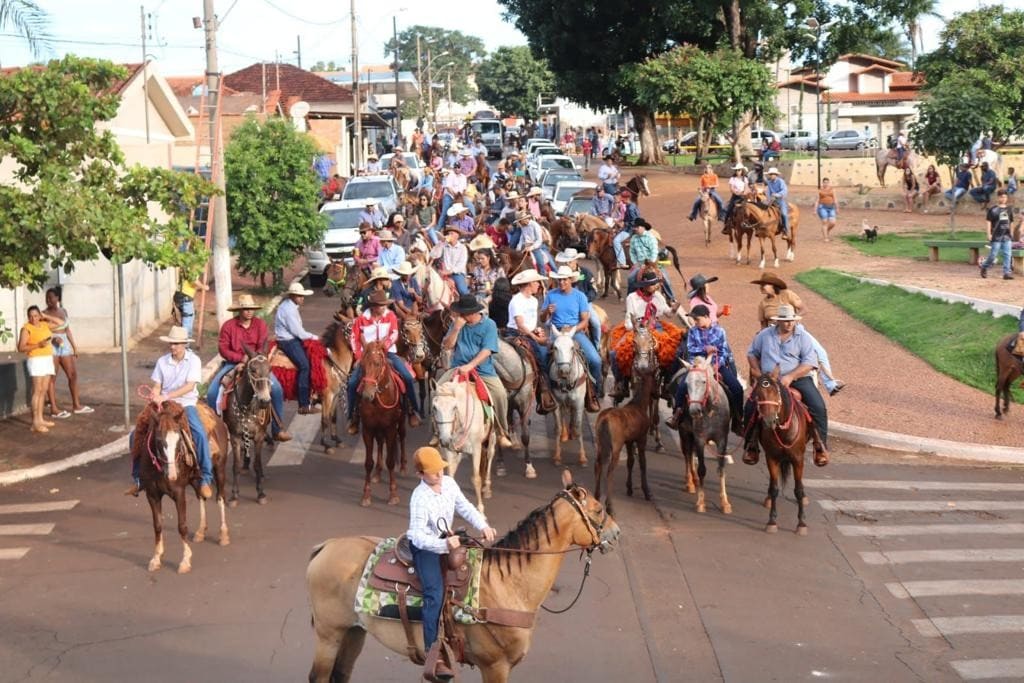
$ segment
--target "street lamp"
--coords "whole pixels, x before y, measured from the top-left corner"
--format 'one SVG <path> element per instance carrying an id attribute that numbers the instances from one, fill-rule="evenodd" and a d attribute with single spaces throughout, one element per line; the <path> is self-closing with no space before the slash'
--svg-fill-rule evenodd
<path id="1" fill-rule="evenodd" d="M 449 70 L 446 77 L 447 79 L 447 89 L 448 113 L 449 123 L 451 123 L 451 71 Z M 453 61 L 445 64 L 437 69 L 438 74 L 455 66 L 457 64 Z M 433 113 L 433 119 L 436 127 L 436 110 Z M 430 84 L 431 90 L 433 87 L 433 83 Z"/>
<path id="2" fill-rule="evenodd" d="M 820 69 L 822 53 L 822 41 L 828 37 L 827 30 L 838 22 L 834 20 L 822 24 L 813 16 L 807 18 L 804 23 L 815 42 L 815 75 L 816 97 L 816 126 L 817 130 L 816 145 L 817 185 L 821 187 L 821 149 L 822 145 L 821 106 L 821 78 Z"/>
<path id="3" fill-rule="evenodd" d="M 428 108 L 428 112 L 432 121 L 436 124 L 436 116 L 434 115 L 433 96 L 432 65 L 433 60 L 441 57 L 450 55 L 450 51 L 446 50 L 436 55 L 432 55 L 431 51 L 428 47 L 427 64 Z"/>

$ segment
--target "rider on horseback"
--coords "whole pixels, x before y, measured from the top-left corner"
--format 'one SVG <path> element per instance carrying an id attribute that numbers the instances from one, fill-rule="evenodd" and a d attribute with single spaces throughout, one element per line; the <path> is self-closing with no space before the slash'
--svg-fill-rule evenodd
<path id="1" fill-rule="evenodd" d="M 658 291 L 661 281 L 655 273 L 647 272 L 642 279 L 637 282 L 637 289 L 626 297 L 626 313 L 623 323 L 626 330 L 634 330 L 634 319 L 637 324 L 644 326 L 651 325 L 660 328 L 659 318 L 676 312 L 679 306 L 678 302 L 671 305 L 667 302 L 664 295 Z M 615 349 L 611 348 L 608 353 L 612 371 L 615 380 L 614 397 L 620 399 L 625 398 L 628 394 L 628 386 L 619 366 Z"/>
<path id="2" fill-rule="evenodd" d="M 354 245 L 354 249 L 353 258 L 357 266 L 367 273 L 370 271 L 377 262 L 381 246 L 379 240 L 375 235 L 375 229 L 373 225 L 366 221 L 362 221 L 359 226 L 359 231 L 360 237 Z"/>
<path id="3" fill-rule="evenodd" d="M 410 261 L 406 260 L 395 269 L 394 274 L 398 277 L 391 281 L 390 291 L 398 318 L 414 317 L 418 306 L 422 301 L 422 293 L 419 283 L 411 277 L 416 269 Z"/>
<path id="4" fill-rule="evenodd" d="M 768 205 L 775 204 L 779 207 L 780 215 L 780 233 L 784 235 L 788 234 L 788 223 L 789 209 L 787 197 L 788 193 L 788 188 L 786 183 L 780 176 L 778 169 L 775 167 L 770 167 L 767 173 L 768 177 L 766 185 L 766 196 L 768 201 Z"/>
<path id="5" fill-rule="evenodd" d="M 518 292 L 508 301 L 508 319 L 506 336 L 524 340 L 529 347 L 538 366 L 537 409 L 541 415 L 550 412 L 549 407 L 554 405 L 554 399 L 550 393 L 549 378 L 546 370 L 549 356 L 548 337 L 544 328 L 538 324 L 538 314 L 539 304 L 536 295 L 540 288 L 539 283 L 547 280 L 534 269 L 527 269 L 513 276 L 511 283 L 513 287 L 518 287 Z"/>
<path id="6" fill-rule="evenodd" d="M 731 192 L 731 196 L 726 208 L 723 220 L 725 224 L 722 230 L 722 234 L 728 234 L 730 228 L 728 222 L 731 215 L 737 202 L 743 200 L 749 192 L 750 185 L 745 166 L 741 164 L 737 164 L 732 167 L 733 175 L 729 180 L 729 187 Z"/>
<path id="7" fill-rule="evenodd" d="M 723 201 L 717 191 L 719 179 L 710 162 L 704 165 L 704 171 L 699 180 L 699 193 L 697 198 L 694 202 L 688 218 L 691 221 L 695 220 L 700 207 L 703 195 L 706 193 L 710 194 L 717 207 L 719 220 L 724 220 L 724 210 Z"/>
<path id="8" fill-rule="evenodd" d="M 651 226 L 645 219 L 638 218 L 634 226 L 635 231 L 630 240 L 630 258 L 633 264 L 633 269 L 627 279 L 630 291 L 636 288 L 636 280 L 640 273 L 652 266 L 657 268 L 661 276 L 661 281 L 666 295 L 669 300 L 674 300 L 674 294 L 667 275 L 663 269 L 658 265 L 658 243 Z"/>
<path id="9" fill-rule="evenodd" d="M 622 222 L 623 227 L 613 240 L 613 247 L 615 252 L 618 268 L 622 270 L 628 269 L 623 243 L 631 238 L 635 227 L 641 219 L 637 205 L 632 200 L 632 193 L 624 188 L 619 194 L 625 206 Z M 637 262 L 634 258 L 633 262 L 635 266 Z M 631 259 L 633 249 L 631 245 Z"/>
<path id="10" fill-rule="evenodd" d="M 461 233 L 459 227 L 449 224 L 443 229 L 443 240 L 431 249 L 429 257 L 433 260 L 441 259 L 440 275 L 450 278 L 459 294 L 463 295 L 470 294 L 466 278 L 468 257 L 468 251 L 466 245 L 460 242 L 459 238 Z"/>
<path id="11" fill-rule="evenodd" d="M 549 277 L 556 280 L 558 287 L 548 292 L 542 304 L 540 318 L 542 322 L 548 322 L 557 329 L 572 328 L 574 332 L 574 339 L 586 359 L 589 370 L 587 389 L 587 410 L 593 413 L 600 409 L 599 399 L 603 396 L 603 382 L 602 361 L 593 342 L 585 333 L 589 327 L 590 305 L 583 293 L 573 287 L 577 275 L 567 266 L 562 266 Z"/>
<path id="12" fill-rule="evenodd" d="M 416 393 L 416 385 L 413 375 L 405 363 L 397 354 L 395 345 L 399 335 L 399 324 L 395 313 L 386 307 L 392 302 L 385 292 L 377 291 L 370 295 L 367 309 L 354 320 L 350 342 L 356 361 L 347 385 L 348 433 L 357 434 L 359 430 L 358 417 L 355 412 L 357 389 L 364 376 L 362 365 L 358 361 L 362 358 L 365 344 L 380 342 L 386 347 L 388 362 L 405 384 L 405 394 L 413 411 L 410 415 L 409 424 L 413 428 L 420 425 L 424 416 L 422 407 Z"/>
<path id="13" fill-rule="evenodd" d="M 519 211 L 516 216 L 516 221 L 521 231 L 518 243 L 513 246 L 516 250 L 530 252 L 536 269 L 542 273 L 554 268 L 551 258 L 543 241 L 543 232 L 540 226 L 528 211 Z"/>
<path id="14" fill-rule="evenodd" d="M 304 330 L 299 308 L 305 297 L 312 294 L 312 290 L 305 290 L 299 282 L 293 282 L 287 291 L 287 297 L 278 307 L 275 317 L 274 331 L 278 346 L 295 365 L 297 370 L 297 390 L 300 415 L 319 412 L 319 408 L 315 408 L 310 405 L 310 364 L 304 345 L 305 340 L 318 340 L 317 336 Z"/>

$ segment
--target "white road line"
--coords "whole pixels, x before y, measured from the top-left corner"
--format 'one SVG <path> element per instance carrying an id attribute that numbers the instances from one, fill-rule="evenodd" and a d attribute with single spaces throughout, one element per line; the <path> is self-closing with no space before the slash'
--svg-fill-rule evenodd
<path id="1" fill-rule="evenodd" d="M 278 443 L 267 464 L 269 467 L 280 466 L 292 466 L 301 465 L 307 452 L 315 442 L 320 429 L 321 419 L 320 414 L 295 414 L 288 426 L 287 430 L 293 438 L 289 442 Z"/>
<path id="2" fill-rule="evenodd" d="M 943 490 L 966 491 L 988 491 L 1017 492 L 1024 491 L 1024 483 L 976 482 L 961 482 L 884 480 L 804 479 L 804 485 L 809 488 L 828 489 L 861 488 L 884 490 L 934 491 Z"/>
<path id="3" fill-rule="evenodd" d="M 996 548 L 992 549 L 925 550 L 909 551 L 859 552 L 861 559 L 868 565 L 901 564 L 924 562 L 1024 562 L 1024 549 L 1012 548 Z"/>
<path id="4" fill-rule="evenodd" d="M 1024 595 L 1024 580 L 1020 579 L 960 580 L 935 580 L 913 581 L 886 583 L 886 587 L 894 597 L 904 599 L 908 598 L 957 596 L 962 595 Z"/>
<path id="5" fill-rule="evenodd" d="M 1003 679 L 1019 679 L 1024 678 L 1024 659 L 1017 658 L 1013 659 L 989 659 L 963 660 L 950 662 L 953 669 L 965 680 L 978 680 L 998 678 Z"/>
<path id="6" fill-rule="evenodd" d="M 29 548 L 5 548 L 0 550 L 0 560 L 16 560 L 20 559 L 29 552 Z"/>
<path id="7" fill-rule="evenodd" d="M 40 535 L 47 535 L 52 532 L 55 525 L 52 523 L 41 523 L 39 524 L 8 524 L 0 525 L 0 536 Z"/>
<path id="8" fill-rule="evenodd" d="M 65 501 L 58 501 L 38 503 L 0 505 L 0 514 L 19 514 L 60 511 L 73 509 L 79 502 L 79 500 L 69 500 Z"/>
<path id="9" fill-rule="evenodd" d="M 966 534 L 975 535 L 1017 535 L 1024 534 L 1024 523 L 1007 523 L 1005 524 L 922 524 L 900 525 L 837 525 L 837 529 L 845 536 L 872 537 L 890 537 L 924 535 L 962 535 Z"/>
<path id="10" fill-rule="evenodd" d="M 840 500 L 818 500 L 819 505 L 825 510 L 849 513 L 866 512 L 883 512 L 887 511 L 904 512 L 1009 511 L 1024 510 L 1024 501 L 952 500 Z"/>
<path id="11" fill-rule="evenodd" d="M 970 617 L 940 617 L 929 619 L 915 619 L 911 621 L 922 635 L 928 637 L 948 636 L 969 634 L 1024 633 L 1024 615 L 994 615 L 990 616 Z"/>

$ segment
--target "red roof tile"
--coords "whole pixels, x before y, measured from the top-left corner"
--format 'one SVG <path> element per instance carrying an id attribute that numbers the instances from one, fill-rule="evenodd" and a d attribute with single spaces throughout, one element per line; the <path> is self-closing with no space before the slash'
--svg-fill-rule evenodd
<path id="1" fill-rule="evenodd" d="M 351 90 L 290 64 L 261 64 L 257 63 L 224 77 L 224 85 L 239 91 L 260 93 L 265 90 L 270 91 L 280 85 L 281 101 L 287 101 L 291 96 L 309 102 L 351 102 L 352 98 Z"/>
<path id="2" fill-rule="evenodd" d="M 915 91 L 897 91 L 899 92 L 871 93 L 833 92 L 827 92 L 822 96 L 826 101 L 837 102 L 859 103 L 866 102 L 891 102 L 910 101 L 918 99 L 918 93 Z"/>

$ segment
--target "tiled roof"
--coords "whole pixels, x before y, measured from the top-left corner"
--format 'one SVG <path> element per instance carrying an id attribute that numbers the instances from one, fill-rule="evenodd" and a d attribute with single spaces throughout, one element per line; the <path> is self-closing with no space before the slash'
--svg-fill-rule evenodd
<path id="1" fill-rule="evenodd" d="M 289 64 L 261 64 L 257 63 L 224 77 L 224 85 L 238 91 L 260 93 L 265 90 L 269 91 L 280 86 L 281 102 L 293 97 L 309 102 L 330 103 L 351 102 L 352 98 L 351 90 L 340 86 L 310 72 Z"/>
<path id="2" fill-rule="evenodd" d="M 900 71 L 891 74 L 890 90 L 916 90 L 921 88 L 924 84 L 924 75 L 920 72 Z"/>
<path id="3" fill-rule="evenodd" d="M 813 75 L 807 77 L 795 76 L 778 83 L 777 87 L 782 88 L 792 86 L 798 86 L 802 83 L 805 88 L 815 89 L 819 88 L 819 84 L 815 79 Z M 828 86 L 821 82 L 820 87 L 823 90 L 827 90 Z"/>
<path id="4" fill-rule="evenodd" d="M 896 92 L 876 93 L 827 92 L 822 96 L 826 101 L 837 102 L 857 103 L 870 102 L 893 102 L 912 101 L 918 99 L 918 95 L 916 91 L 900 91 Z"/>
<path id="5" fill-rule="evenodd" d="M 860 53 L 847 53 L 840 56 L 837 61 L 866 61 L 896 69 L 906 68 L 906 64 L 902 62 L 891 60 L 876 56 Z"/>

